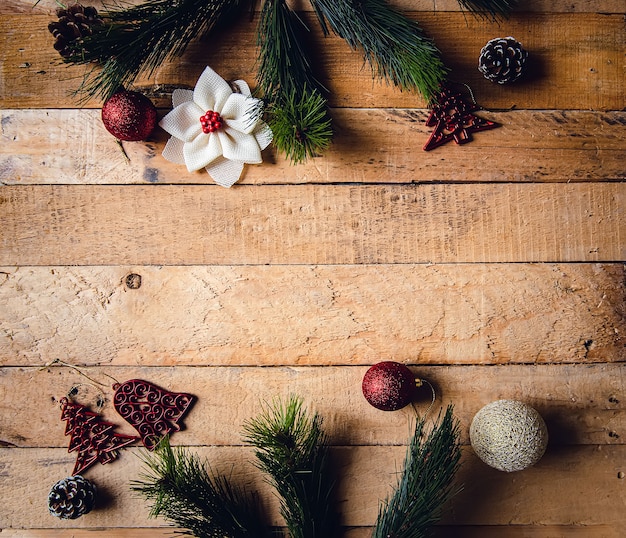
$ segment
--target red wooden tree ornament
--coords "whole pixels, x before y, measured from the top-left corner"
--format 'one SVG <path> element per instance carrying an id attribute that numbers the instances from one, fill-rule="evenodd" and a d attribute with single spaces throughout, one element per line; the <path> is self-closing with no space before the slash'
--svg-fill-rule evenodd
<path id="1" fill-rule="evenodd" d="M 423 149 L 429 151 L 452 140 L 459 144 L 465 144 L 472 139 L 471 133 L 496 128 L 499 124 L 476 116 L 471 113 L 481 108 L 474 103 L 470 103 L 465 100 L 460 92 L 445 87 L 439 95 L 437 102 L 433 104 L 432 109 L 426 123 L 427 127 L 435 127 Z"/>
<path id="2" fill-rule="evenodd" d="M 80 474 L 97 462 L 104 464 L 108 463 L 117 458 L 119 449 L 137 441 L 139 437 L 113 433 L 115 425 L 105 421 L 96 413 L 89 411 L 87 407 L 71 401 L 66 397 L 61 400 L 62 408 L 61 420 L 66 421 L 65 435 L 70 435 L 70 441 L 68 452 L 78 451 L 77 458 L 73 472 L 74 475 Z"/>
<path id="3" fill-rule="evenodd" d="M 112 386 L 115 390 L 113 402 L 117 412 L 137 430 L 145 447 L 150 450 L 154 450 L 161 439 L 173 432 L 181 430 L 183 426 L 181 420 L 195 400 L 194 396 L 190 394 L 170 392 L 160 388 L 153 384 L 143 380 L 134 379 Z"/>

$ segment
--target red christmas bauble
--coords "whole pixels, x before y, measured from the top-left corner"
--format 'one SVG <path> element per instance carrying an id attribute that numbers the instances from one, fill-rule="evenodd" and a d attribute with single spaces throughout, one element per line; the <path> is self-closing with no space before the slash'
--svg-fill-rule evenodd
<path id="1" fill-rule="evenodd" d="M 370 367 L 364 376 L 362 383 L 363 395 L 370 404 L 376 408 L 385 411 L 394 411 L 402 408 L 409 404 L 415 397 L 417 382 L 415 375 L 405 365 L 391 361 L 383 361 Z"/>
<path id="2" fill-rule="evenodd" d="M 138 141 L 145 140 L 154 129 L 157 123 L 157 112 L 156 108 L 149 98 L 138 92 L 123 90 L 116 93 L 106 100 L 102 108 L 102 120 L 106 130 L 119 140 L 128 141 Z"/>

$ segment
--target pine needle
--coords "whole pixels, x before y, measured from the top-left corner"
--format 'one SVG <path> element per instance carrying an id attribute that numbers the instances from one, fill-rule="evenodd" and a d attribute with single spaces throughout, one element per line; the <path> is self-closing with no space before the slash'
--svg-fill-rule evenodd
<path id="1" fill-rule="evenodd" d="M 458 0 L 460 5 L 464 8 L 476 15 L 485 17 L 494 21 L 508 17 L 513 7 L 517 6 L 517 0 Z"/>
<path id="2" fill-rule="evenodd" d="M 431 431 L 425 433 L 425 419 L 417 421 L 412 439 L 407 450 L 402 474 L 393 493 L 381 506 L 372 538 L 423 538 L 429 535 L 431 528 L 440 518 L 443 506 L 458 490 L 454 490 L 453 479 L 460 465 L 459 423 L 452 415 L 453 408 L 449 405 L 443 417 L 439 416 Z"/>
<path id="3" fill-rule="evenodd" d="M 426 38 L 418 24 L 389 6 L 385 0 L 310 0 L 325 34 L 329 34 L 331 30 L 346 41 L 353 50 L 361 50 L 372 69 L 373 75 L 387 80 L 403 90 L 418 90 L 428 102 L 436 94 L 447 73 L 436 48 L 432 41 Z"/>
<path id="4" fill-rule="evenodd" d="M 332 131 L 326 98 L 322 94 L 324 88 L 317 80 L 313 73 L 304 38 L 309 31 L 300 18 L 290 9 L 285 0 L 266 0 L 261 11 L 257 40 L 259 45 L 258 68 L 258 88 L 268 105 L 267 123 L 274 134 L 273 142 L 277 149 L 284 154 L 295 164 L 302 162 L 308 158 L 317 156 L 327 150 L 332 138 Z"/>
<path id="5" fill-rule="evenodd" d="M 318 156 L 329 147 L 333 136 L 326 100 L 320 93 L 315 90 L 309 94 L 308 87 L 303 94 L 298 97 L 295 92 L 281 98 L 267 108 L 267 122 L 273 133 L 273 142 L 276 148 L 295 164 L 303 162 L 308 158 Z"/>
<path id="6" fill-rule="evenodd" d="M 102 11 L 101 16 L 105 22 L 93 35 L 82 38 L 73 45 L 73 54 L 65 60 L 70 63 L 85 64 L 98 63 L 90 71 L 77 93 L 89 96 L 99 96 L 106 99 L 121 87 L 127 87 L 141 74 L 151 75 L 165 61 L 183 54 L 191 40 L 199 36 L 209 35 L 214 29 L 221 28 L 249 0 L 148 0 L 141 4 L 124 9 Z"/>
<path id="7" fill-rule="evenodd" d="M 337 534 L 337 522 L 333 508 L 334 480 L 331 476 L 328 459 L 328 447 L 326 437 L 322 429 L 322 418 L 317 414 L 310 416 L 302 407 L 300 398 L 292 397 L 285 403 L 276 400 L 273 406 L 265 408 L 258 417 L 247 422 L 243 427 L 247 442 L 254 446 L 258 467 L 269 476 L 269 481 L 275 488 L 280 499 L 281 514 L 285 520 L 291 538 L 331 538 Z"/>
<path id="8" fill-rule="evenodd" d="M 226 477 L 214 473 L 194 455 L 181 448 L 173 449 L 166 437 L 153 453 L 143 458 L 147 469 L 138 481 L 133 482 L 132 489 L 153 503 L 149 514 L 153 517 L 162 516 L 183 529 L 180 533 L 201 538 L 264 538 L 270 536 L 260 513 L 257 498 L 232 485 Z"/>

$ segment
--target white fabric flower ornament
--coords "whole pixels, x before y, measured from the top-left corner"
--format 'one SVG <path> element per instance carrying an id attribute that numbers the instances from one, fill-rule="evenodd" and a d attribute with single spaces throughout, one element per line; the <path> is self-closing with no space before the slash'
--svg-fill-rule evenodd
<path id="1" fill-rule="evenodd" d="M 163 151 L 163 158 L 179 164 L 185 164 L 190 172 L 205 168 L 216 183 L 225 187 L 230 187 L 240 178 L 244 164 L 258 164 L 262 162 L 261 151 L 267 147 L 272 139 L 272 133 L 268 126 L 260 119 L 259 109 L 261 101 L 252 97 L 248 85 L 242 80 L 234 81 L 240 92 L 234 92 L 230 85 L 208 66 L 199 78 L 194 90 L 177 89 L 172 93 L 173 109 L 158 124 L 171 135 Z"/>

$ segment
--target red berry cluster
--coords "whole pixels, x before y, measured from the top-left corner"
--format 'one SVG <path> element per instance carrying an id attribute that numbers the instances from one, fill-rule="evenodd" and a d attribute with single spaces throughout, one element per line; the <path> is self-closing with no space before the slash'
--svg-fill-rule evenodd
<path id="1" fill-rule="evenodd" d="M 204 115 L 200 117 L 200 124 L 201 122 L 203 133 L 208 134 L 214 132 L 222 128 L 223 124 L 223 120 L 219 113 L 214 111 L 208 110 Z"/>

